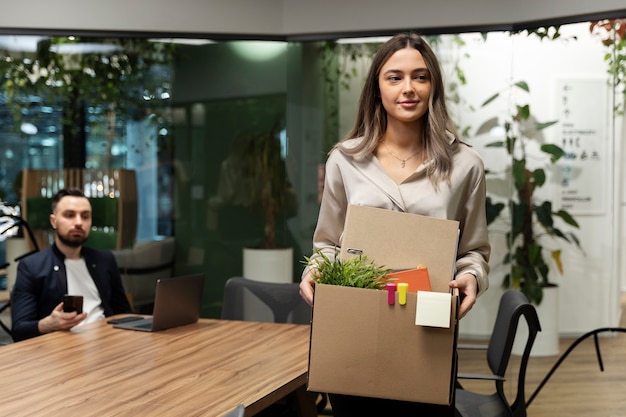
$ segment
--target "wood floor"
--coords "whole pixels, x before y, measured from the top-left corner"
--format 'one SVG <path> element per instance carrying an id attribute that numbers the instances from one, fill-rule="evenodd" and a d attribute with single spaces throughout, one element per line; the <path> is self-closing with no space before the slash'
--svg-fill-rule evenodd
<path id="1" fill-rule="evenodd" d="M 528 417 L 626 417 L 626 333 L 616 333 L 599 337 L 599 343 L 605 372 L 600 371 L 596 356 L 593 338 L 588 338 L 583 341 L 571 352 L 537 394 L 528 408 Z M 531 357 L 527 371 L 526 396 L 527 401 L 552 367 L 575 339 L 560 339 L 560 356 L 550 357 Z M 460 372 L 487 372 L 485 361 L 485 353 L 480 351 L 459 351 L 459 364 Z M 493 383 L 478 381 L 463 381 L 463 385 L 468 389 L 485 393 L 493 393 Z M 626 328 L 626 293 L 622 297 L 622 315 L 620 327 Z M 507 386 L 507 393 L 513 398 L 516 386 L 512 383 Z M 520 358 L 514 356 L 509 368 L 516 369 Z M 516 382 L 517 372 L 507 375 L 507 380 Z"/>

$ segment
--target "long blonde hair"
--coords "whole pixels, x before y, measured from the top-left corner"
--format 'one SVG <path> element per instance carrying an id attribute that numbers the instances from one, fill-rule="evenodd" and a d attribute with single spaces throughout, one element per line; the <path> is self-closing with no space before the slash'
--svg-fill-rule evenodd
<path id="1" fill-rule="evenodd" d="M 382 45 L 375 55 L 360 96 L 356 120 L 353 129 L 333 148 L 339 148 L 343 152 L 357 159 L 361 160 L 372 154 L 385 133 L 387 126 L 387 113 L 380 98 L 379 77 L 381 68 L 396 51 L 406 48 L 414 48 L 421 54 L 431 75 L 431 89 L 423 135 L 425 148 L 433 163 L 428 165 L 428 176 L 435 185 L 443 180 L 448 182 L 452 166 L 452 159 L 458 145 L 458 141 L 450 142 L 450 134 L 457 136 L 456 129 L 450 117 L 446 106 L 443 79 L 438 59 L 430 47 L 423 38 L 414 33 L 402 33 L 396 35 Z M 348 147 L 344 146 L 344 141 L 354 138 L 364 138 L 357 145 Z"/>

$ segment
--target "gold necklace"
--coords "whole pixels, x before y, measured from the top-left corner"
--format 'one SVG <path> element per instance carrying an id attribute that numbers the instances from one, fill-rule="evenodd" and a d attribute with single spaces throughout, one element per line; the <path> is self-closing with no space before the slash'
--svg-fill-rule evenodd
<path id="1" fill-rule="evenodd" d="M 383 140 L 382 142 L 389 154 L 401 162 L 401 168 L 405 167 L 407 161 L 414 157 L 422 152 L 424 148 L 423 147 L 419 150 L 410 156 L 406 158 L 405 159 L 401 158 L 392 152 L 388 146 L 387 146 L 385 141 Z"/>

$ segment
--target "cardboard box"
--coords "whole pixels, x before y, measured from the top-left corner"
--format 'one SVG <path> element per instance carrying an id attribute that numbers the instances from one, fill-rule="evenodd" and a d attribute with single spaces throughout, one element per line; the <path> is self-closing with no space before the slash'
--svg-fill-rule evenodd
<path id="1" fill-rule="evenodd" d="M 451 294 L 447 328 L 416 325 L 417 293 L 408 294 L 406 305 L 389 305 L 386 290 L 373 290 L 317 284 L 315 289 L 309 361 L 308 389 L 314 391 L 449 405 L 453 397 L 456 369 L 456 351 L 458 294 Z M 428 268 L 433 292 L 449 293 L 448 283 L 453 276 L 458 236 L 458 222 L 361 206 L 349 206 L 342 246 L 341 257 L 356 256 L 360 252 L 378 264 L 393 269 L 415 268 L 418 264 Z"/>
<path id="2" fill-rule="evenodd" d="M 422 264 L 428 270 L 432 291 L 449 292 L 448 282 L 454 277 L 459 229 L 459 222 L 419 215 L 363 206 L 352 205 L 348 207 L 341 247 L 340 257 L 344 259 L 362 254 L 379 265 L 395 270 L 413 269 Z"/>

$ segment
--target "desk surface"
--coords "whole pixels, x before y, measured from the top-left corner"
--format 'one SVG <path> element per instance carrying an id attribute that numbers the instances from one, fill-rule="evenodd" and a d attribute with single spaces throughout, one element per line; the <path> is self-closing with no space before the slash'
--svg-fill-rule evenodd
<path id="1" fill-rule="evenodd" d="M 202 319 L 195 324 L 153 333 L 114 329 L 104 321 L 88 325 L 71 332 L 58 332 L 0 347 L 0 374 L 3 381 L 1 406 L 3 414 L 15 416 L 57 416 L 62 415 L 101 416 L 106 415 L 127 416 L 221 416 L 241 402 L 246 406 L 246 416 L 253 415 L 290 392 L 303 390 L 306 381 L 309 340 L 309 326 L 298 325 Z"/>

